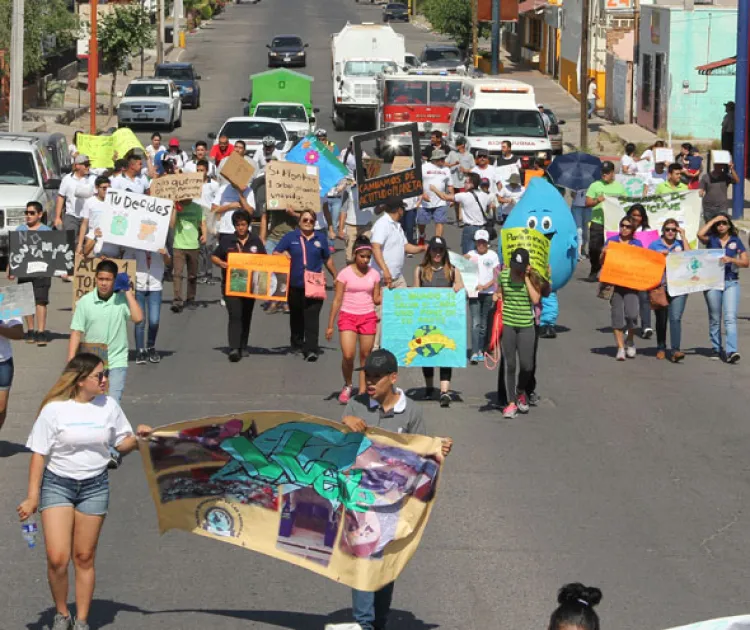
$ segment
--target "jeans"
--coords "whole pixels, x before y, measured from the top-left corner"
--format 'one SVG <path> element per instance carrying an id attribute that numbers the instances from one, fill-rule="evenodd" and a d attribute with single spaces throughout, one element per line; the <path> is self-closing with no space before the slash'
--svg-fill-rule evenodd
<path id="1" fill-rule="evenodd" d="M 305 354 L 319 353 L 319 325 L 320 313 L 324 301 L 319 299 L 310 299 L 305 296 L 304 287 L 289 287 L 288 301 L 290 312 L 290 344 L 293 349 L 302 349 Z"/>
<path id="2" fill-rule="evenodd" d="M 469 298 L 469 309 L 471 317 L 472 327 L 472 355 L 483 352 L 487 334 L 487 327 L 488 315 L 493 306 L 492 294 L 481 293 L 475 298 Z"/>
<path id="3" fill-rule="evenodd" d="M 65 506 L 70 507 L 83 514 L 101 516 L 107 514 L 110 494 L 107 470 L 95 476 L 82 481 L 57 475 L 45 468 L 43 475 L 40 496 L 39 512 L 41 512 L 48 508 Z"/>
<path id="4" fill-rule="evenodd" d="M 470 225 L 466 225 L 462 228 L 461 241 L 461 246 L 462 254 L 466 254 L 475 249 L 475 245 L 474 236 L 476 232 L 484 228 L 484 226 Z"/>
<path id="5" fill-rule="evenodd" d="M 591 267 L 590 274 L 594 276 L 598 274 L 601 268 L 600 256 L 604 245 L 604 238 L 605 234 L 603 225 L 596 223 L 590 223 L 589 232 L 589 255 Z"/>
<path id="6" fill-rule="evenodd" d="M 707 304 L 709 317 L 709 334 L 712 345 L 714 351 L 718 352 L 722 351 L 721 326 L 721 319 L 723 314 L 726 342 L 726 354 L 737 352 L 737 314 L 740 297 L 740 289 L 739 280 L 726 280 L 724 291 L 713 289 L 703 293 Z"/>
<path id="7" fill-rule="evenodd" d="M 668 308 L 656 309 L 655 314 L 657 345 L 657 349 L 662 350 L 666 350 L 666 340 L 667 324 L 669 321 L 670 339 L 671 351 L 679 351 L 681 346 L 681 321 L 687 300 L 687 294 L 673 297 L 668 296 L 669 304 Z"/>
<path id="8" fill-rule="evenodd" d="M 577 230 L 578 240 L 578 252 L 579 256 L 583 252 L 583 248 L 589 244 L 589 231 L 588 226 L 591 222 L 592 208 L 588 207 L 574 206 L 571 209 Z"/>
<path id="9" fill-rule="evenodd" d="M 352 607 L 354 620 L 361 626 L 362 630 L 385 630 L 390 610 L 394 587 L 394 581 L 375 592 L 360 591 L 355 589 L 352 590 Z"/>
<path id="10" fill-rule="evenodd" d="M 327 197 L 326 200 L 327 201 L 332 223 L 331 227 L 333 228 L 334 233 L 338 233 L 339 220 L 343 199 L 340 195 L 339 197 Z"/>
<path id="11" fill-rule="evenodd" d="M 651 320 L 651 309 L 648 291 L 640 291 L 638 296 L 639 302 L 639 311 L 641 323 L 641 331 L 652 327 Z"/>
<path id="12" fill-rule="evenodd" d="M 122 367 L 120 368 L 109 368 L 109 388 L 108 395 L 113 398 L 120 404 L 124 392 L 126 381 L 127 371 L 127 367 Z"/>
<path id="13" fill-rule="evenodd" d="M 134 332 L 136 346 L 136 350 L 141 350 L 155 347 L 156 339 L 159 327 L 162 298 L 162 290 L 157 291 L 136 291 L 136 299 L 144 314 L 144 320 L 135 325 Z M 149 328 L 147 338 L 147 343 L 144 347 L 144 336 L 147 317 Z"/>
<path id="14" fill-rule="evenodd" d="M 178 306 L 183 304 L 182 292 L 183 272 L 187 266 L 187 300 L 191 301 L 195 299 L 197 290 L 197 280 L 200 249 L 191 250 L 174 248 L 173 261 L 173 272 L 174 292 L 173 303 Z"/>
<path id="15" fill-rule="evenodd" d="M 591 118 L 596 109 L 596 100 L 595 98 L 593 99 L 588 99 L 588 110 L 587 114 L 588 118 Z"/>
<path id="16" fill-rule="evenodd" d="M 400 223 L 405 234 L 408 242 L 413 245 L 417 243 L 415 236 L 416 210 L 406 210 L 403 214 Z"/>
<path id="17" fill-rule="evenodd" d="M 248 346 L 251 323 L 255 302 L 255 298 L 233 297 L 227 296 L 225 299 L 228 316 L 228 344 L 231 350 L 235 350 L 240 351 Z"/>

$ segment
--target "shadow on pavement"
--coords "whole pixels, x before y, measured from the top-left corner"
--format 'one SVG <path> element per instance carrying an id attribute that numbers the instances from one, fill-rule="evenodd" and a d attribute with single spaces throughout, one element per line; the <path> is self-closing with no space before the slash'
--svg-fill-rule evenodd
<path id="1" fill-rule="evenodd" d="M 151 611 L 147 611 L 134 606 L 117 602 L 110 600 L 98 600 L 94 599 L 92 603 L 91 611 L 88 622 L 93 628 L 105 627 L 115 622 L 118 612 L 131 612 L 140 613 L 144 615 L 152 614 Z M 55 613 L 55 609 L 52 607 L 41 613 L 37 621 L 26 625 L 26 630 L 48 630 L 53 624 Z M 71 607 L 71 615 L 75 616 L 75 607 Z"/>
<path id="2" fill-rule="evenodd" d="M 5 441 L 0 441 L 0 458 L 4 458 L 11 457 L 15 455 L 20 453 L 29 452 L 27 448 L 23 445 Z"/>

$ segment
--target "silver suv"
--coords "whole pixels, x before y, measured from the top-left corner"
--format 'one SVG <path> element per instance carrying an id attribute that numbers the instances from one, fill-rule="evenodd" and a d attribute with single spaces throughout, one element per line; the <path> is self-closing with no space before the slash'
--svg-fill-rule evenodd
<path id="1" fill-rule="evenodd" d="M 161 78 L 139 78 L 131 81 L 127 87 L 125 93 L 117 93 L 121 100 L 117 108 L 118 126 L 130 126 L 147 124 L 154 125 L 166 125 L 170 131 L 182 125 L 182 103 L 179 90 L 172 80 Z"/>

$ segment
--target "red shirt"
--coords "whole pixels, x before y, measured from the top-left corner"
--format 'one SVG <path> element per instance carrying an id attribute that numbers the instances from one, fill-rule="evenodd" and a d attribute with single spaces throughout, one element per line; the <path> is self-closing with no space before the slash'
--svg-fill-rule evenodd
<path id="1" fill-rule="evenodd" d="M 213 146 L 208 156 L 218 165 L 221 160 L 226 157 L 232 153 L 234 148 L 232 144 L 228 142 L 226 149 L 222 151 L 221 147 L 217 144 Z"/>

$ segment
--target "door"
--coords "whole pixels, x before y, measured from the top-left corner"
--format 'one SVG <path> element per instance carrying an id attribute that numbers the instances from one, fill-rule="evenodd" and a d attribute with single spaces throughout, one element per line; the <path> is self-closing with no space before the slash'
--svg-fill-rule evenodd
<path id="1" fill-rule="evenodd" d="M 661 114 L 663 81 L 664 57 L 664 53 L 659 53 L 655 55 L 654 78 L 654 97 L 653 120 L 653 124 L 654 130 L 660 130 L 662 123 L 662 118 Z"/>

